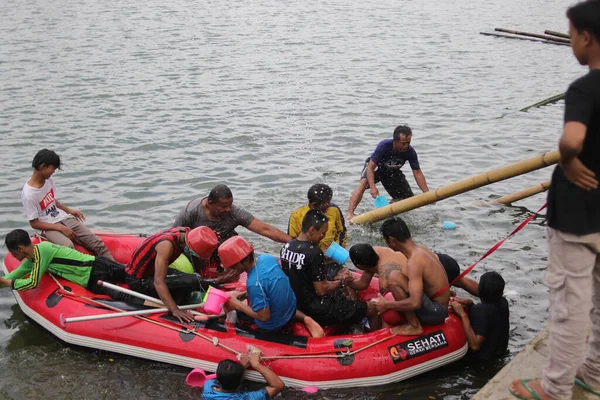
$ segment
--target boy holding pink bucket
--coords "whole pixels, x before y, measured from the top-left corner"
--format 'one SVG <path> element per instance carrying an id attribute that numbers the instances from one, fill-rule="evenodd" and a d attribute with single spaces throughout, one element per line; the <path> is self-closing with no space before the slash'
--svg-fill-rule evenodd
<path id="1" fill-rule="evenodd" d="M 315 320 L 296 309 L 296 297 L 292 289 L 288 278 L 282 271 L 276 258 L 268 254 L 256 255 L 252 246 L 240 236 L 235 236 L 222 243 L 218 249 L 218 254 L 222 264 L 223 268 L 232 270 L 240 274 L 246 271 L 247 275 L 246 285 L 249 305 L 244 303 L 234 296 L 223 305 L 226 310 L 237 310 L 252 318 L 259 329 L 270 331 L 277 331 L 287 326 L 290 322 L 295 321 L 303 322 L 310 333 L 312 337 L 322 337 L 324 333 L 323 329 Z"/>

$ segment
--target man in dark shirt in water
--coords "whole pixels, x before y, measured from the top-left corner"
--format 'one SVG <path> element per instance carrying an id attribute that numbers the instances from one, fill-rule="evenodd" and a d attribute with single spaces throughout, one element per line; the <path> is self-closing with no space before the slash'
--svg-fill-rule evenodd
<path id="1" fill-rule="evenodd" d="M 386 190 L 394 200 L 408 198 L 414 195 L 401 169 L 408 160 L 412 170 L 415 181 L 424 194 L 429 191 L 424 175 L 420 167 L 417 154 L 414 148 L 410 145 L 412 137 L 412 129 L 406 125 L 402 125 L 395 128 L 392 139 L 386 139 L 381 141 L 366 162 L 362 172 L 360 181 L 350 197 L 348 209 L 348 219 L 354 218 L 354 211 L 362 199 L 364 193 L 368 188 L 372 197 L 376 198 L 379 194 L 376 183 L 380 181 Z"/>
<path id="2" fill-rule="evenodd" d="M 509 335 L 509 308 L 507 300 L 503 296 L 505 281 L 498 272 L 485 272 L 479 280 L 479 296 L 482 304 L 473 305 L 470 309 L 470 313 L 468 317 L 462 305 L 459 301 L 452 301 L 451 306 L 456 313 L 461 319 L 473 357 L 477 361 L 487 363 L 503 355 L 507 351 Z"/>
<path id="3" fill-rule="evenodd" d="M 544 370 L 542 380 L 522 379 L 513 381 L 510 387 L 511 394 L 522 399 L 537 398 L 546 399 L 571 398 L 574 382 L 600 397 L 600 190 L 598 186 L 600 172 L 600 1 L 588 0 L 569 8 L 567 12 L 572 51 L 579 63 L 589 67 L 589 72 L 572 83 L 567 90 L 565 100 L 564 130 L 559 142 L 560 160 L 553 173 L 551 185 L 548 195 L 548 218 L 549 262 L 546 282 L 550 289 L 550 302 L 551 327 L 549 344 L 550 352 L 548 364 Z M 586 350 L 586 338 L 591 318 L 592 326 Z"/>

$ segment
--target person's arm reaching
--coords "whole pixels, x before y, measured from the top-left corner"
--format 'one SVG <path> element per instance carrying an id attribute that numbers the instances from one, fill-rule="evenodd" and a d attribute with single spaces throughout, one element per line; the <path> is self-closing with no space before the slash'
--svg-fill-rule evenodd
<path id="1" fill-rule="evenodd" d="M 167 274 L 170 257 L 173 253 L 173 245 L 167 241 L 162 241 L 157 244 L 155 248 L 157 253 L 155 262 L 154 281 L 154 287 L 159 297 L 172 315 L 180 321 L 181 323 L 194 321 L 194 316 L 188 310 L 180 310 L 171 295 L 166 283 L 165 278 Z"/>
<path id="2" fill-rule="evenodd" d="M 352 289 L 359 290 L 364 290 L 368 288 L 372 279 L 374 275 L 373 273 L 365 271 L 364 270 L 360 278 L 361 279 L 353 280 L 347 280 L 346 282 L 346 286 Z"/>
<path id="3" fill-rule="evenodd" d="M 486 338 L 480 335 L 476 335 L 469 320 L 469 318 L 464 310 L 462 305 L 455 301 L 450 305 L 456 313 L 460 318 L 464 329 L 466 334 L 470 349 L 474 351 L 478 351 Z"/>
<path id="4" fill-rule="evenodd" d="M 415 181 L 423 193 L 430 191 L 427 185 L 425 177 L 421 169 L 417 169 L 419 170 L 412 170 Z"/>
<path id="5" fill-rule="evenodd" d="M 278 394 L 284 389 L 285 385 L 278 375 L 271 370 L 267 367 L 260 364 L 260 353 L 253 353 L 249 355 L 249 362 L 251 367 L 258 372 L 263 376 L 267 384 L 266 390 L 269 398 L 273 398 Z"/>
<path id="6" fill-rule="evenodd" d="M 246 304 L 234 297 L 232 297 L 226 304 L 227 308 L 237 310 L 242 312 L 250 317 L 254 319 L 262 322 L 266 322 L 270 320 L 270 308 L 268 307 L 262 308 L 255 312 L 250 306 Z"/>
<path id="7" fill-rule="evenodd" d="M 417 310 L 421 307 L 423 291 L 423 286 L 422 269 L 418 267 L 411 267 L 409 260 L 408 271 L 408 298 L 397 301 L 382 301 L 378 302 L 378 311 L 381 313 L 388 310 L 405 311 L 413 311 Z M 390 275 L 388 282 L 388 288 L 393 293 L 399 290 L 404 290 L 401 286 L 398 279 L 394 276 L 402 273 L 398 271 L 394 271 Z"/>
<path id="8" fill-rule="evenodd" d="M 247 229 L 262 236 L 264 236 L 274 241 L 282 243 L 286 243 L 293 239 L 292 237 L 279 229 L 267 224 L 256 218 L 248 225 Z"/>
<path id="9" fill-rule="evenodd" d="M 375 181 L 375 170 L 377 166 L 372 160 L 370 160 L 367 167 L 367 181 L 370 189 L 370 193 L 373 198 L 376 198 L 379 194 L 379 192 L 376 186 Z"/>

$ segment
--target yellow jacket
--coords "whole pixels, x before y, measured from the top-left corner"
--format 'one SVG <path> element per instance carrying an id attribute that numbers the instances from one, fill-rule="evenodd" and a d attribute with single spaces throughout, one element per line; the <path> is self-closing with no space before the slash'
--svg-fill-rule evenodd
<path id="1" fill-rule="evenodd" d="M 324 253 L 334 240 L 343 247 L 346 247 L 347 243 L 347 231 L 343 215 L 339 207 L 333 203 L 331 203 L 329 209 L 325 214 L 328 219 L 329 226 L 325 236 L 318 245 Z M 288 227 L 288 234 L 294 238 L 298 237 L 302 231 L 302 222 L 310 207 L 307 205 L 293 211 L 290 217 Z"/>

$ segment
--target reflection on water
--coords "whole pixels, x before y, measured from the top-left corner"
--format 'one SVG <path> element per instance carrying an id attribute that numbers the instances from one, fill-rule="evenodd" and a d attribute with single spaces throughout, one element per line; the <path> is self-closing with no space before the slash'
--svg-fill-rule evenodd
<path id="1" fill-rule="evenodd" d="M 265 0 L 237 3 L 230 2 L 175 0 L 168 4 L 151 0 L 142 3 L 78 0 L 59 5 L 47 2 L 6 0 L 0 11 L 1 50 L 0 125 L 2 156 L 0 160 L 0 236 L 13 228 L 26 228 L 19 198 L 21 187 L 29 177 L 31 158 L 40 147 L 52 148 L 63 156 L 64 168 L 56 176 L 59 200 L 86 213 L 89 227 L 116 232 L 151 233 L 168 227 L 181 207 L 219 182 L 231 186 L 237 203 L 262 220 L 285 230 L 290 212 L 306 202 L 306 189 L 315 182 L 325 182 L 334 189 L 334 200 L 344 211 L 365 160 L 380 139 L 390 137 L 395 125 L 407 123 L 414 129 L 413 145 L 431 189 L 555 148 L 560 131 L 563 102 L 524 112 L 518 109 L 564 91 L 570 81 L 585 71 L 572 59 L 569 48 L 486 37 L 477 34 L 500 26 L 531 31 L 566 30 L 564 0 L 493 0 L 475 4 L 451 1 L 423 2 L 310 0 L 297 4 Z M 0 367 L 3 372 L 2 398 L 197 398 L 199 392 L 183 386 L 186 369 L 114 355 L 67 347 L 25 319 L 6 288 L 0 296 Z M 455 256 L 464 269 L 545 202 L 542 194 L 518 203 L 516 207 L 474 205 L 475 201 L 493 199 L 549 179 L 549 168 L 448 199 L 404 215 L 417 241 Z M 501 271 L 511 292 L 511 356 L 520 350 L 547 321 L 547 290 L 542 282 L 547 257 L 544 221 L 540 216 L 473 270 L 475 279 L 487 270 Z M 466 366 L 464 361 L 403 382 L 377 388 L 321 392 L 309 398 L 385 398 L 399 393 L 411 397 L 470 398 L 491 375 Z M 349 227 L 350 244 L 365 241 L 382 245 L 378 225 Z M 281 246 L 241 229 L 241 233 L 262 250 L 277 254 Z M 442 231 L 441 221 L 455 221 L 457 230 Z M 357 212 L 373 208 L 367 193 Z M 288 390 L 283 398 L 307 397 L 304 393 Z"/>

